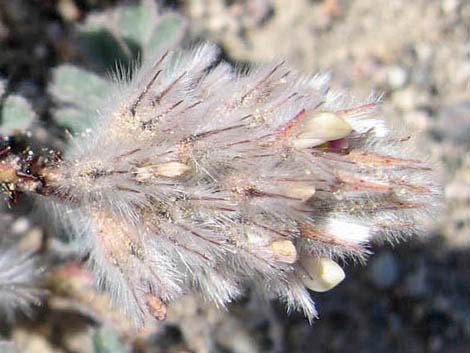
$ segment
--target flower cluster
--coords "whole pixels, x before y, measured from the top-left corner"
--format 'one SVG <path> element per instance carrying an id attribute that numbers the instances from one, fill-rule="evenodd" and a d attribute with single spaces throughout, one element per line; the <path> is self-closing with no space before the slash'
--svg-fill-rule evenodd
<path id="1" fill-rule="evenodd" d="M 409 138 L 394 134 L 376 114 L 377 96 L 359 104 L 330 89 L 326 75 L 304 77 L 282 62 L 240 73 L 219 59 L 218 50 L 207 43 L 191 51 L 162 53 L 131 75 L 119 76 L 107 103 L 99 113 L 94 126 L 88 133 L 74 139 L 72 146 L 63 158 L 36 170 L 37 192 L 54 198 L 59 216 L 81 240 L 99 281 L 139 327 L 150 317 L 165 319 L 166 304 L 187 293 L 195 292 L 222 307 L 241 295 L 249 284 L 260 295 L 285 301 L 289 309 L 301 310 L 310 320 L 317 315 L 308 290 L 328 291 L 345 277 L 338 262 L 349 259 L 365 259 L 370 241 L 394 239 L 415 232 L 434 204 L 438 191 L 429 168 L 408 146 Z"/>
<path id="2" fill-rule="evenodd" d="M 42 294 L 41 290 L 37 288 L 35 283 L 42 271 L 38 264 L 37 260 L 31 253 L 21 252 L 12 247 L 0 249 L 0 316 L 9 321 L 13 320 L 16 311 L 21 311 L 26 314 L 28 314 L 32 305 L 37 303 Z"/>

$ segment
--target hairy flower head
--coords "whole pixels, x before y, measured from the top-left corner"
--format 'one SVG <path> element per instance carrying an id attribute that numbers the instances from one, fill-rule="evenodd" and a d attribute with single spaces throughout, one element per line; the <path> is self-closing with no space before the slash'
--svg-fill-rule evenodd
<path id="1" fill-rule="evenodd" d="M 100 112 L 90 133 L 75 139 L 72 147 L 62 160 L 51 163 L 40 171 L 40 193 L 56 198 L 60 214 L 82 240 L 101 284 L 108 289 L 117 303 L 141 326 L 150 315 L 163 320 L 167 304 L 185 293 L 195 292 L 222 307 L 242 294 L 245 287 L 251 284 L 261 295 L 283 299 L 290 309 L 300 309 L 310 320 L 317 315 L 307 287 L 315 292 L 329 290 L 344 278 L 344 273 L 337 261 L 347 259 L 365 259 L 370 241 L 395 238 L 414 233 L 434 204 L 438 192 L 430 169 L 408 145 L 410 141 L 389 130 L 376 113 L 377 98 L 357 104 L 329 88 L 327 76 L 304 77 L 282 62 L 241 73 L 235 72 L 228 64 L 219 61 L 217 49 L 211 45 L 203 45 L 191 51 L 163 53 L 134 73 L 132 77 L 118 80 L 108 102 Z"/>
<path id="2" fill-rule="evenodd" d="M 30 253 L 24 252 L 20 252 L 14 248 L 10 247 L 5 249 L 0 249 L 0 312 L 2 317 L 9 321 L 13 319 L 16 312 L 20 311 L 26 314 L 29 314 L 31 306 L 38 303 L 39 299 L 43 293 L 37 286 L 37 280 L 42 270 L 38 265 L 37 259 Z"/>

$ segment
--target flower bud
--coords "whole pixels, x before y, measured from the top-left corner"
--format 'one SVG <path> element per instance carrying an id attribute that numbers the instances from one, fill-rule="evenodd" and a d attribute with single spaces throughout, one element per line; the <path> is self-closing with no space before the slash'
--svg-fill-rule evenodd
<path id="1" fill-rule="evenodd" d="M 137 181 L 142 182 L 148 181 L 151 177 L 177 177 L 182 175 L 191 169 L 190 167 L 182 163 L 178 162 L 168 162 L 160 164 L 148 166 L 138 167 L 135 172 L 136 178 Z"/>
<path id="2" fill-rule="evenodd" d="M 306 287 L 315 292 L 324 292 L 333 288 L 341 282 L 345 278 L 345 274 L 342 268 L 334 261 L 328 258 L 323 257 L 319 258 L 309 257 L 303 257 L 300 261 L 301 270 L 299 272 L 300 278 Z"/>
<path id="3" fill-rule="evenodd" d="M 175 177 L 180 176 L 185 173 L 190 169 L 190 167 L 182 163 L 176 162 L 167 162 L 169 163 L 165 163 L 157 165 L 155 169 L 155 173 L 160 176 L 169 177 Z"/>
<path id="4" fill-rule="evenodd" d="M 149 311 L 152 316 L 158 320 L 161 321 L 165 320 L 167 315 L 167 308 L 163 301 L 155 295 L 148 294 L 144 297 L 146 297 L 146 301 L 148 308 Z"/>
<path id="5" fill-rule="evenodd" d="M 292 141 L 293 146 L 297 148 L 307 148 L 317 146 L 329 141 L 340 139 L 346 137 L 352 132 L 352 126 L 339 116 L 331 112 L 321 112 L 306 118 L 304 125 L 304 130 L 295 136 L 295 137 Z"/>
<path id="6" fill-rule="evenodd" d="M 301 199 L 302 201 L 306 201 L 313 197 L 315 193 L 315 186 L 311 184 L 305 183 L 301 183 L 303 184 L 296 183 L 298 184 L 293 184 L 286 188 L 286 192 L 288 192 L 288 195 L 297 198 Z"/>
<path id="7" fill-rule="evenodd" d="M 271 243 L 270 247 L 276 259 L 282 262 L 291 264 L 297 262 L 297 251 L 294 244 L 289 240 L 277 240 Z"/>
<path id="8" fill-rule="evenodd" d="M 17 173 L 15 168 L 11 165 L 4 162 L 0 163 L 0 178 L 1 182 L 8 183 L 12 183 L 17 181 L 18 179 Z"/>

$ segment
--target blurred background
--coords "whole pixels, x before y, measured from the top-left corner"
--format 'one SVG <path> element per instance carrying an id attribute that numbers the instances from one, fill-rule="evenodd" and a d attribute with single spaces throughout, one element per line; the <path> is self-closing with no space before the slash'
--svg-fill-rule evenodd
<path id="1" fill-rule="evenodd" d="M 143 1 L 79 0 L 0 0 L 0 76 L 4 81 L 3 105 L 9 94 L 26 98 L 30 119 L 26 122 L 34 145 L 66 149 L 65 128 L 79 132 L 84 127 L 107 71 L 112 68 L 116 57 L 122 62 L 131 61 L 147 48 L 187 46 L 199 40 L 215 41 L 222 49 L 224 58 L 240 67 L 286 57 L 294 67 L 308 74 L 329 71 L 332 75 L 332 86 L 365 98 L 372 92 L 384 92 L 381 114 L 398 129 L 405 126 L 423 154 L 434 162 L 445 188 L 444 206 L 426 236 L 391 246 L 377 247 L 367 266 L 352 265 L 346 269 L 348 278 L 331 292 L 314 294 L 320 318 L 311 325 L 299 314 L 287 315 L 283 306 L 277 303 L 263 303 L 249 296 L 222 312 L 190 296 L 171 306 L 168 321 L 134 333 L 123 318 L 109 308 L 108 298 L 92 290 L 90 274 L 79 263 L 72 260 L 73 247 L 31 216 L 34 206 L 27 199 L 12 208 L 3 205 L 0 214 L 1 237 L 12 239 L 20 248 L 35 251 L 45 256 L 51 269 L 42 284 L 51 292 L 43 305 L 35 310 L 30 318 L 21 316 L 15 323 L 0 323 L 0 352 L 62 353 L 147 352 L 417 352 L 470 353 L 470 0 L 217 0 Z M 7 126 L 5 113 L 0 130 L 1 135 L 14 135 L 19 131 Z"/>

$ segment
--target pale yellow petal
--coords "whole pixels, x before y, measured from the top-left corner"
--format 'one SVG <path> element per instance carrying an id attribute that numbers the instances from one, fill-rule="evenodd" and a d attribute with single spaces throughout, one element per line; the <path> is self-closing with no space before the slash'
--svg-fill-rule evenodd
<path id="1" fill-rule="evenodd" d="M 303 257 L 300 261 L 300 266 L 299 274 L 300 278 L 306 287 L 316 292 L 325 292 L 335 287 L 345 278 L 345 274 L 342 268 L 334 261 L 328 258 L 323 257 L 319 258 L 311 257 Z"/>

